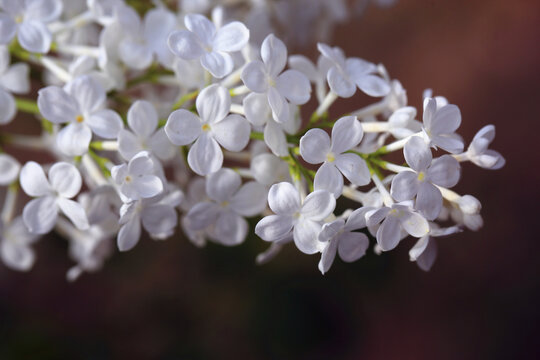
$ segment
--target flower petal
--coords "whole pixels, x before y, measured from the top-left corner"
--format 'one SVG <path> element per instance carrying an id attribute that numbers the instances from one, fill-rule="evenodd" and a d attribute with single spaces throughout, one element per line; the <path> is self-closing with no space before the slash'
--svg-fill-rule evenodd
<path id="1" fill-rule="evenodd" d="M 271 118 L 267 123 L 264 129 L 264 138 L 265 142 L 270 149 L 274 155 L 282 157 L 288 155 L 288 144 L 285 133 L 280 124 L 276 122 Z"/>
<path id="2" fill-rule="evenodd" d="M 338 241 L 336 240 L 331 240 L 326 245 L 322 252 L 321 258 L 318 264 L 319 271 L 324 275 L 329 270 L 335 259 L 337 251 Z"/>
<path id="3" fill-rule="evenodd" d="M 244 84 L 252 91 L 256 93 L 264 93 L 268 88 L 268 84 L 265 66 L 262 62 L 258 60 L 254 60 L 246 65 L 242 71 L 241 78 Z"/>
<path id="4" fill-rule="evenodd" d="M 323 190 L 316 190 L 308 195 L 305 199 L 302 206 L 301 211 L 302 217 L 315 221 L 321 221 L 331 214 L 335 208 L 336 200 L 330 192 Z"/>
<path id="5" fill-rule="evenodd" d="M 118 134 L 118 150 L 121 155 L 124 159 L 128 161 L 141 151 L 144 150 L 139 142 L 139 139 L 130 131 L 123 129 L 122 128 Z"/>
<path id="6" fill-rule="evenodd" d="M 419 185 L 415 208 L 429 220 L 434 220 L 439 214 L 442 208 L 442 204 L 443 200 L 440 190 L 435 187 L 435 186 L 428 182 L 424 182 Z"/>
<path id="7" fill-rule="evenodd" d="M 363 138 L 363 131 L 362 126 L 355 116 L 345 116 L 336 121 L 332 130 L 332 141 L 331 150 L 336 154 L 340 154 L 357 146 Z"/>
<path id="8" fill-rule="evenodd" d="M 278 240 L 284 237 L 291 232 L 291 230 L 293 227 L 293 221 L 292 217 L 288 216 L 274 215 L 270 215 L 261 219 L 257 224 L 255 228 L 255 234 L 265 241 L 273 241 Z"/>
<path id="9" fill-rule="evenodd" d="M 210 45 L 216 33 L 216 28 L 214 24 L 204 16 L 199 14 L 187 14 L 184 19 L 184 22 L 187 29 L 193 33 L 204 43 Z"/>
<path id="10" fill-rule="evenodd" d="M 0 13 L 0 44 L 7 44 L 11 42 L 17 31 L 17 25 L 11 17 L 4 13 Z"/>
<path id="11" fill-rule="evenodd" d="M 246 26 L 240 22 L 235 21 L 230 23 L 229 23 L 217 30 L 217 31 L 213 40 L 213 50 L 220 51 L 233 52 L 242 50 L 248 42 L 250 33 Z"/>
<path id="12" fill-rule="evenodd" d="M 268 195 L 268 201 L 270 209 L 275 213 L 279 215 L 292 215 L 301 210 L 300 198 L 299 194 L 295 187 L 291 183 L 285 182 L 280 182 L 282 183 L 274 184 L 270 189 Z"/>
<path id="13" fill-rule="evenodd" d="M 188 219 L 189 228 L 194 231 L 202 230 L 206 228 L 216 222 L 216 218 L 219 216 L 220 208 L 218 205 L 212 202 L 201 202 L 196 204 L 191 208 L 185 218 Z"/>
<path id="14" fill-rule="evenodd" d="M 383 251 L 388 251 L 394 249 L 398 244 L 400 240 L 400 232 L 401 230 L 400 223 L 395 216 L 387 216 L 379 228 L 376 235 L 377 242 Z"/>
<path id="15" fill-rule="evenodd" d="M 24 14 L 25 20 L 34 20 L 45 23 L 48 23 L 58 19 L 62 12 L 63 8 L 63 4 L 61 0 L 24 0 L 25 8 L 25 12 Z"/>
<path id="16" fill-rule="evenodd" d="M 293 236 L 295 244 L 300 251 L 306 254 L 314 254 L 318 252 L 322 249 L 325 244 L 319 241 L 318 240 L 318 235 L 321 230 L 321 225 L 314 221 L 307 219 L 298 222 L 294 227 Z"/>
<path id="17" fill-rule="evenodd" d="M 35 261 L 35 254 L 32 248 L 28 246 L 22 245 L 17 244 L 9 241 L 2 241 L 0 244 L 0 255 L 3 262 L 6 266 L 13 270 L 20 271 L 26 271 L 30 270 L 33 265 Z"/>
<path id="18" fill-rule="evenodd" d="M 365 234 L 357 232 L 344 232 L 339 238 L 338 251 L 341 259 L 346 262 L 353 262 L 364 256 L 365 253 L 369 245 L 369 239 Z"/>
<path id="19" fill-rule="evenodd" d="M 131 250 L 139 241 L 141 234 L 141 227 L 139 215 L 135 217 L 121 227 L 118 234 L 117 241 L 118 250 L 123 252 Z"/>
<path id="20" fill-rule="evenodd" d="M 212 134 L 221 146 L 230 151 L 240 151 L 246 147 L 250 138 L 251 127 L 248 121 L 244 117 L 235 114 L 231 114 L 224 119 L 212 125 Z"/>
<path id="21" fill-rule="evenodd" d="M 40 53 L 47 53 L 50 48 L 52 40 L 52 36 L 46 25 L 41 22 L 33 21 L 24 21 L 19 25 L 18 30 L 17 37 L 20 44 L 23 48 L 31 52 Z"/>
<path id="22" fill-rule="evenodd" d="M 300 140 L 300 153 L 303 159 L 307 162 L 313 164 L 317 164 L 326 161 L 326 155 L 330 152 L 331 144 L 330 138 L 326 132 L 320 129 L 316 128 L 308 131 Z"/>
<path id="23" fill-rule="evenodd" d="M 147 145 L 155 156 L 162 160 L 169 160 L 175 156 L 176 150 L 174 146 L 169 141 L 164 129 L 162 127 L 152 135 L 148 141 Z"/>
<path id="24" fill-rule="evenodd" d="M 36 197 L 43 196 L 51 192 L 51 188 L 49 183 L 46 177 L 42 167 L 37 162 L 30 161 L 25 164 L 22 168 L 20 174 L 20 182 L 21 186 L 25 193 L 32 197 Z"/>
<path id="25" fill-rule="evenodd" d="M 201 45 L 197 36 L 190 32 L 185 30 L 179 30 L 171 33 L 168 38 L 167 42 L 170 49 L 175 55 L 185 60 L 191 60 L 198 59 L 205 54 L 205 51 Z"/>
<path id="26" fill-rule="evenodd" d="M 404 150 L 404 156 L 407 163 L 411 168 L 417 172 L 425 171 L 430 164 L 432 160 L 432 156 L 431 151 L 423 139 L 417 136 L 412 136 L 405 145 Z"/>
<path id="27" fill-rule="evenodd" d="M 188 164 L 193 171 L 199 175 L 203 176 L 214 172 L 220 169 L 223 163 L 223 153 L 217 141 L 205 134 L 202 134 L 197 140 L 190 149 L 188 155 Z"/>
<path id="28" fill-rule="evenodd" d="M 243 99 L 243 105 L 245 113 L 246 119 L 255 126 L 261 126 L 265 124 L 267 120 L 271 118 L 271 110 L 268 103 L 267 98 L 264 94 L 251 93 Z"/>
<path id="29" fill-rule="evenodd" d="M 364 159 L 356 154 L 349 153 L 345 153 L 336 157 L 335 165 L 339 170 L 352 184 L 360 186 L 366 185 L 370 182 L 371 178 L 370 172 Z"/>
<path id="30" fill-rule="evenodd" d="M 415 212 L 410 212 L 403 214 L 399 219 L 404 230 L 412 236 L 418 238 L 428 234 L 429 230 L 429 224 L 427 220 L 421 215 Z"/>
<path id="31" fill-rule="evenodd" d="M 61 129 L 57 135 L 57 144 L 59 149 L 65 154 L 69 156 L 80 156 L 87 152 L 92 136 L 92 131 L 88 125 L 76 123 L 71 123 Z"/>
<path id="32" fill-rule="evenodd" d="M 349 79 L 336 65 L 330 68 L 327 74 L 327 78 L 328 84 L 331 90 L 339 96 L 343 98 L 348 98 L 354 95 L 356 91 L 356 84 Z"/>
<path id="33" fill-rule="evenodd" d="M 44 234 L 50 232 L 55 225 L 57 219 L 58 207 L 56 203 L 56 199 L 52 196 L 44 196 L 32 200 L 26 204 L 23 210 L 23 220 L 30 233 L 37 234 Z"/>
<path id="34" fill-rule="evenodd" d="M 333 194 L 336 199 L 340 196 L 343 190 L 343 176 L 334 164 L 325 162 L 317 171 L 315 175 L 314 182 L 314 190 L 325 190 Z"/>
<path id="35" fill-rule="evenodd" d="M 152 175 L 142 175 L 137 178 L 133 185 L 135 186 L 137 194 L 142 198 L 149 198 L 153 197 L 157 195 L 163 191 L 163 184 L 161 180 L 158 176 Z"/>
<path id="36" fill-rule="evenodd" d="M 460 177 L 460 166 L 458 161 L 453 157 L 449 155 L 444 155 L 440 157 L 433 160 L 431 165 L 428 169 L 426 174 L 429 181 L 437 185 L 442 186 L 448 188 L 455 186 L 458 182 Z"/>
<path id="37" fill-rule="evenodd" d="M 14 158 L 8 154 L 0 153 L 0 186 L 6 186 L 10 184 L 16 180 L 19 174 L 21 167 L 18 161 Z"/>
<path id="38" fill-rule="evenodd" d="M 16 114 L 17 110 L 16 103 L 14 97 L 8 92 L 0 87 L 0 109 L 2 109 L 2 112 L 0 112 L 0 125 L 4 125 L 11 122 L 14 118 Z"/>
<path id="39" fill-rule="evenodd" d="M 84 209 L 81 204 L 75 201 L 63 198 L 59 198 L 56 202 L 66 217 L 68 217 L 75 226 L 80 230 L 87 230 L 89 227 L 87 216 Z"/>
<path id="40" fill-rule="evenodd" d="M 119 43 L 119 51 L 118 51 L 120 58 L 124 64 L 126 64 L 129 68 L 137 70 L 143 70 L 147 68 L 152 64 L 153 58 L 153 53 L 151 48 L 146 43 L 142 43 L 138 38 L 131 38 L 127 37 Z"/>
<path id="41" fill-rule="evenodd" d="M 130 127 L 135 134 L 145 139 L 149 137 L 156 129 L 158 125 L 158 115 L 156 110 L 154 106 L 149 101 L 143 100 L 136 100 L 131 106 L 128 111 L 127 116 L 127 121 Z"/>
<path id="42" fill-rule="evenodd" d="M 160 238 L 171 236 L 178 221 L 178 216 L 176 210 L 170 206 L 162 204 L 154 204 L 144 209 L 141 215 L 142 224 L 145 230 L 152 236 Z"/>
<path id="43" fill-rule="evenodd" d="M 48 173 L 51 186 L 60 196 L 67 198 L 72 198 L 79 193 L 82 185 L 82 178 L 78 170 L 74 165 L 64 162 L 58 162 L 51 167 Z"/>
<path id="44" fill-rule="evenodd" d="M 173 144 L 181 146 L 189 144 L 196 140 L 202 134 L 201 120 L 196 115 L 189 111 L 184 109 L 180 109 L 171 113 L 164 128 L 167 136 Z"/>
<path id="45" fill-rule="evenodd" d="M 92 129 L 92 132 L 101 137 L 107 139 L 114 139 L 118 137 L 118 134 L 123 127 L 123 122 L 119 114 L 112 110 L 108 109 L 104 109 L 93 113 L 90 117 L 86 118 L 86 122 L 88 126 Z"/>
<path id="46" fill-rule="evenodd" d="M 234 62 L 232 58 L 228 53 L 224 52 L 213 51 L 205 54 L 201 57 L 201 65 L 213 75 L 216 78 L 220 79 L 231 73 L 234 67 Z"/>
<path id="47" fill-rule="evenodd" d="M 392 179 L 391 192 L 392 197 L 398 201 L 412 200 L 417 193 L 420 185 L 417 173 L 412 171 L 403 171 L 399 173 Z"/>
<path id="48" fill-rule="evenodd" d="M 370 96 L 377 97 L 381 97 L 387 95 L 390 91 L 390 87 L 389 83 L 385 80 L 378 76 L 372 75 L 365 75 L 354 80 L 356 84 L 364 93 Z"/>
<path id="49" fill-rule="evenodd" d="M 73 97 L 65 92 L 62 88 L 55 86 L 48 86 L 38 91 L 38 97 L 37 101 L 38 107 L 41 113 L 48 121 L 59 124 L 60 123 L 65 123 L 75 121 L 76 117 L 81 114 L 77 103 Z"/>
<path id="50" fill-rule="evenodd" d="M 272 111 L 273 119 L 277 122 L 281 123 L 285 123 L 289 122 L 290 116 L 290 112 L 289 105 L 287 101 L 283 95 L 274 87 L 270 87 L 267 92 L 268 102 Z"/>
<path id="51" fill-rule="evenodd" d="M 461 114 L 459 108 L 455 105 L 449 104 L 442 107 L 436 111 L 435 116 L 432 123 L 431 130 L 432 134 L 449 134 L 455 132 L 461 123 Z"/>
<path id="52" fill-rule="evenodd" d="M 212 232 L 213 234 L 212 238 L 221 244 L 227 246 L 235 246 L 244 242 L 248 231 L 248 224 L 246 220 L 232 211 L 223 211 L 219 215 L 215 224 L 215 227 Z"/>
<path id="53" fill-rule="evenodd" d="M 30 69 L 29 65 L 25 63 L 16 63 L 11 66 L 1 75 L 0 80 L 0 84 L 11 92 L 21 94 L 30 92 L 30 79 L 29 75 Z"/>
<path id="54" fill-rule="evenodd" d="M 203 122 L 213 123 L 222 120 L 230 112 L 231 98 L 229 92 L 226 88 L 216 84 L 209 86 L 202 90 L 196 100 L 196 107 L 200 117 Z"/>
<path id="55" fill-rule="evenodd" d="M 243 216 L 250 217 L 254 216 L 262 212 L 266 208 L 267 190 L 263 185 L 254 181 L 250 181 L 242 186 L 231 199 L 230 206 L 235 212 Z"/>
<path id="56" fill-rule="evenodd" d="M 86 114 L 90 114 L 101 109 L 106 101 L 106 94 L 104 89 L 99 82 L 95 80 L 92 76 L 86 75 L 82 75 L 66 85 L 66 91 L 75 99 L 79 106 L 80 111 Z"/>
<path id="57" fill-rule="evenodd" d="M 294 70 L 288 70 L 279 75 L 276 81 L 276 87 L 280 93 L 292 103 L 298 105 L 304 104 L 308 101 L 310 97 L 311 89 L 310 83 L 306 76 L 298 71 Z"/>
<path id="58" fill-rule="evenodd" d="M 269 34 L 264 40 L 261 46 L 261 57 L 270 76 L 275 77 L 285 68 L 287 60 L 287 50 L 285 44 L 279 39 L 272 34 Z"/>
<path id="59" fill-rule="evenodd" d="M 242 182 L 240 175 L 231 169 L 223 168 L 209 175 L 206 181 L 206 192 L 209 198 L 219 203 L 231 200 L 240 187 Z"/>

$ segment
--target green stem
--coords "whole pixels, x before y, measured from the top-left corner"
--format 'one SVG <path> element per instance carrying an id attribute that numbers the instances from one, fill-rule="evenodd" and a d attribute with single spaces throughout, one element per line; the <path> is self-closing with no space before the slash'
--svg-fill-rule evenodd
<path id="1" fill-rule="evenodd" d="M 186 102 L 193 100 L 198 96 L 199 92 L 199 90 L 196 90 L 192 92 L 184 95 L 174 104 L 172 110 L 176 110 L 181 108 Z"/>
<path id="2" fill-rule="evenodd" d="M 32 114 L 39 115 L 40 113 L 39 109 L 36 102 L 32 100 L 26 99 L 16 98 L 15 100 L 17 109 L 20 111 Z"/>

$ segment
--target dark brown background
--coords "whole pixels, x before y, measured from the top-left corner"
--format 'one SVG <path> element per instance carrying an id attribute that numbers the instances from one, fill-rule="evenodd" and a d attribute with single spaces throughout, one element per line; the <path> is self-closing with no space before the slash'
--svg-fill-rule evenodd
<path id="1" fill-rule="evenodd" d="M 211 358 L 268 359 L 532 359 L 540 357 L 538 338 L 539 305 L 538 213 L 540 62 L 540 5 L 539 1 L 477 0 L 432 1 L 400 0 L 395 7 L 383 10 L 371 7 L 361 21 L 338 28 L 334 42 L 353 55 L 384 63 L 392 76 L 399 79 L 408 91 L 410 104 L 420 107 L 422 91 L 429 86 L 462 109 L 463 123 L 460 132 L 469 142 L 480 127 L 493 122 L 498 134 L 492 146 L 506 156 L 507 167 L 494 172 L 465 165 L 458 192 L 475 194 L 482 201 L 485 227 L 477 233 L 467 232 L 439 241 L 439 256 L 431 272 L 425 273 L 409 262 L 407 252 L 413 241 L 406 241 L 397 250 L 380 257 L 370 254 L 360 262 L 348 266 L 338 261 L 327 275 L 321 277 L 316 266 L 319 257 L 307 257 L 290 248 L 266 267 L 254 266 L 253 256 L 266 246 L 256 238 L 235 249 L 212 246 L 199 251 L 178 236 L 160 244 L 146 239 L 128 254 L 116 254 L 101 273 L 83 276 L 75 285 L 64 282 L 64 273 L 71 264 L 66 258 L 64 241 L 52 238 L 38 245 L 38 261 L 32 273 L 19 274 L 3 268 L 0 273 L 0 359 L 100 359 L 104 358 L 201 359 Z"/>

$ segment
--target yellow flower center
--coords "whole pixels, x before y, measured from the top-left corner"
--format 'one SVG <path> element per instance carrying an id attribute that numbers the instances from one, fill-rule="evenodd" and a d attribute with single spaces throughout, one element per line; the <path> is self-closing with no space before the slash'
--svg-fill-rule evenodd
<path id="1" fill-rule="evenodd" d="M 124 180 L 125 180 L 126 183 L 130 183 L 132 180 L 131 176 L 127 175 Z"/>
<path id="2" fill-rule="evenodd" d="M 210 125 L 206 124 L 203 124 L 202 126 L 202 130 L 205 132 L 207 132 L 211 130 L 211 129 Z"/>
<path id="3" fill-rule="evenodd" d="M 418 175 L 418 177 L 417 177 L 419 181 L 423 181 L 425 178 L 425 173 L 423 172 L 419 172 Z"/>
<path id="4" fill-rule="evenodd" d="M 326 159 L 329 162 L 334 162 L 335 160 L 335 155 L 331 152 L 327 154 Z"/>
<path id="5" fill-rule="evenodd" d="M 19 16 L 15 17 L 15 19 L 14 19 L 17 24 L 19 24 L 23 22 L 23 16 L 21 15 L 17 15 Z"/>
<path id="6" fill-rule="evenodd" d="M 81 115 L 77 115 L 75 119 L 77 123 L 82 123 L 84 121 L 84 117 Z"/>

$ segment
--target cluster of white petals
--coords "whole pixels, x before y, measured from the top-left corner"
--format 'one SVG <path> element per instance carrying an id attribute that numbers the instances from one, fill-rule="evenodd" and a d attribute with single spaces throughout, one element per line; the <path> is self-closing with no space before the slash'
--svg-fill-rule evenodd
<path id="1" fill-rule="evenodd" d="M 331 24 L 345 21 L 349 15 L 348 1 L 298 0 L 276 2 L 272 15 L 267 11 L 267 1 L 248 2 L 237 11 L 206 7 L 203 2 L 184 0 L 170 9 L 162 1 L 142 2 L 137 11 L 124 1 L 89 0 L 82 10 L 60 0 L 1 0 L 0 5 L 0 126 L 13 122 L 25 133 L 0 133 L 0 257 L 7 268 L 28 271 L 36 261 L 33 245 L 53 230 L 69 241 L 69 255 L 75 263 L 67 272 L 68 280 L 75 280 L 83 273 L 99 270 L 115 250 L 130 251 L 145 237 L 158 240 L 187 238 L 198 247 L 210 242 L 233 247 L 260 238 L 271 245 L 256 258 L 259 264 L 266 263 L 292 242 L 302 254 L 319 254 L 318 270 L 328 272 L 338 256 L 343 262 L 353 262 L 368 254 L 390 251 L 413 236 L 409 256 L 422 270 L 429 270 L 436 259 L 438 239 L 468 229 L 476 231 L 483 225 L 480 200 L 469 194 L 461 195 L 451 190 L 461 180 L 461 162 L 470 162 L 486 169 L 499 169 L 506 163 L 501 154 L 490 148 L 496 134 L 493 124 L 481 128 L 467 148 L 457 131 L 462 121 L 459 107 L 426 92 L 422 112 L 409 104 L 402 83 L 390 77 L 383 65 L 347 55 L 339 48 L 318 43 L 319 56 L 316 63 L 302 55 L 289 55 L 286 43 L 310 43 L 295 33 L 282 39 L 272 24 L 293 31 L 325 16 L 315 31 L 328 31 Z M 352 109 L 345 115 L 334 113 L 333 103 L 354 96 L 378 100 L 367 107 Z M 303 18 L 300 10 L 296 24 L 291 24 L 289 11 L 310 8 Z M 23 125 L 32 115 L 37 121 Z M 43 133 L 34 135 L 39 123 Z M 397 157 L 400 165 L 388 161 Z"/>

